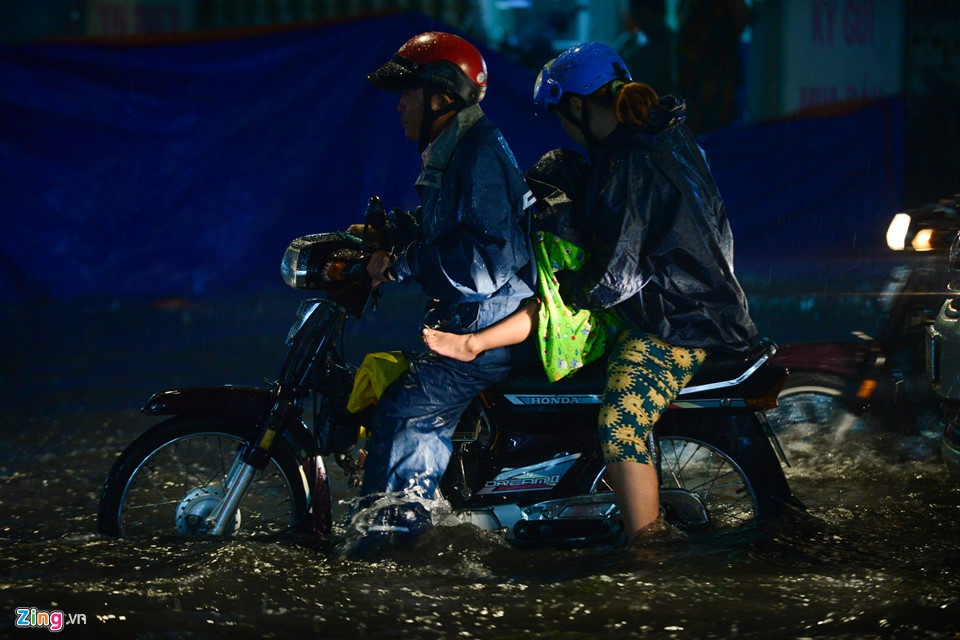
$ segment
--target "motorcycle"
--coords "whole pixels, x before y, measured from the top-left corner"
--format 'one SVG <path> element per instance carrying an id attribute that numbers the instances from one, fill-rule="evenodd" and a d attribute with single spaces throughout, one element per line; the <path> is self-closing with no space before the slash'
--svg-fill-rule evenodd
<path id="1" fill-rule="evenodd" d="M 767 418 L 779 436 L 786 438 L 829 430 L 838 433 L 849 427 L 860 416 L 868 415 L 889 431 L 911 436 L 920 430 L 918 412 L 932 402 L 928 388 L 920 382 L 924 377 L 924 329 L 932 324 L 945 297 L 943 286 L 945 279 L 942 256 L 960 226 L 960 199 L 960 194 L 896 214 L 887 228 L 887 242 L 889 249 L 911 255 L 905 264 L 893 267 L 876 303 L 880 312 L 875 333 L 853 332 L 854 341 L 798 343 L 782 345 L 772 362 L 789 369 L 790 376 L 779 397 L 778 407 L 767 412 Z"/>
<path id="2" fill-rule="evenodd" d="M 941 402 L 942 416 L 945 426 L 941 441 L 941 450 L 944 462 L 951 476 L 960 479 L 960 294 L 960 232 L 953 241 L 948 259 L 949 279 L 948 289 L 951 294 L 941 307 L 934 324 L 926 328 L 926 363 L 928 378 Z"/>
<path id="3" fill-rule="evenodd" d="M 141 410 L 143 414 L 168 417 L 139 436 L 119 456 L 105 480 L 99 506 L 98 531 L 116 537 L 270 535 L 293 531 L 330 539 L 333 528 L 331 487 L 323 458 L 331 458 L 352 477 L 362 473 L 362 451 L 358 448 L 362 414 L 351 414 L 346 408 L 356 370 L 343 356 L 344 327 L 349 318 L 360 318 L 377 300 L 366 270 L 367 250 L 362 239 L 340 232 L 305 236 L 292 241 L 282 260 L 282 275 L 288 286 L 317 292 L 317 296 L 302 301 L 286 340 L 287 350 L 276 379 L 269 387 L 227 386 L 173 389 L 155 394 Z M 455 428 L 453 455 L 438 490 L 456 521 L 501 533 L 515 545 L 582 546 L 612 541 L 623 531 L 613 494 L 606 482 L 596 426 L 604 380 L 604 364 L 596 362 L 565 381 L 549 383 L 541 370 L 494 386 L 476 397 Z M 668 521 L 689 531 L 737 528 L 777 517 L 790 507 L 803 508 L 789 488 L 781 463 L 786 461 L 762 414 L 773 406 L 786 378 L 786 370 L 771 363 L 777 347 L 767 340 L 745 355 L 710 358 L 654 428 L 649 444 L 660 478 L 660 498 Z M 313 406 L 312 427 L 303 418 L 309 399 Z"/>

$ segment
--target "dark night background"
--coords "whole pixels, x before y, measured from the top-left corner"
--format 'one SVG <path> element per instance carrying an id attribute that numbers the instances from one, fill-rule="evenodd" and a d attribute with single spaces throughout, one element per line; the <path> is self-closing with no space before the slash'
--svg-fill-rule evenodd
<path id="1" fill-rule="evenodd" d="M 157 420 L 137 411 L 156 391 L 194 385 L 265 384 L 277 373 L 287 329 L 303 292 L 286 288 L 279 276 L 280 257 L 291 238 L 357 222 L 369 195 L 378 193 L 389 207 L 415 205 L 416 149 L 402 136 L 393 96 L 375 92 L 363 79 L 413 34 L 434 27 L 464 33 L 479 43 L 490 68 L 490 91 L 482 106 L 504 133 L 523 168 L 566 140 L 553 119 L 534 116 L 529 100 L 536 68 L 558 48 L 583 34 L 619 46 L 637 72 L 665 34 L 647 22 L 636 0 L 0 0 L 0 578 L 0 638 L 48 637 L 49 630 L 14 628 L 15 611 L 25 607 L 83 617 L 67 638 L 448 638 L 453 637 L 958 638 L 960 487 L 944 468 L 936 429 L 911 437 L 872 430 L 868 420 L 790 451 L 789 484 L 809 510 L 779 525 L 763 541 L 670 538 L 649 548 L 616 552 L 522 551 L 450 526 L 413 554 L 377 563 L 353 562 L 290 540 L 111 540 L 97 534 L 96 515 L 104 479 L 122 449 Z M 752 0 L 750 31 L 732 42 L 746 68 L 733 115 L 709 109 L 709 92 L 724 76 L 712 73 L 687 92 L 735 233 L 737 269 L 760 331 L 779 342 L 852 340 L 851 331 L 873 332 L 878 316 L 876 294 L 893 266 L 916 258 L 887 249 L 883 235 L 894 212 L 960 191 L 960 3 L 953 0 Z M 422 300 L 412 288 L 387 285 L 379 310 L 347 325 L 347 356 L 416 345 Z M 328 463 L 340 513 L 352 494 L 331 459 Z M 688 62 L 710 41 L 709 28 L 686 42 Z M 686 62 L 661 80 L 664 86 L 691 71 Z M 741 0 L 708 0 L 708 8 L 733 7 Z M 654 47 L 636 51 L 640 28 Z M 708 46 L 710 63 L 730 61 Z M 645 76 L 667 68 L 663 63 L 642 69 Z M 695 0 L 667 0 L 674 10 Z"/>

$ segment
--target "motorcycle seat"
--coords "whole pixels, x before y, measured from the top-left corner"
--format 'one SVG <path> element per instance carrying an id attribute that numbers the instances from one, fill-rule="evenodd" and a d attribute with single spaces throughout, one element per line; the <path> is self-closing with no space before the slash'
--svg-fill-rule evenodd
<path id="1" fill-rule="evenodd" d="M 688 395 L 720 388 L 732 388 L 740 383 L 776 353 L 777 345 L 765 337 L 747 351 L 710 354 L 681 394 Z M 530 368 L 509 379 L 494 386 L 492 390 L 496 392 L 516 394 L 532 393 L 571 394 L 596 394 L 605 387 L 607 358 L 605 357 L 587 365 L 574 374 L 552 383 L 547 380 L 540 366 Z"/>

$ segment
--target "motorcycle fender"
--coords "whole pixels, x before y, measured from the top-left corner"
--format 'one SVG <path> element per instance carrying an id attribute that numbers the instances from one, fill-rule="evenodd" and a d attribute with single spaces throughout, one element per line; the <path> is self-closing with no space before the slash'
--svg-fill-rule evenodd
<path id="1" fill-rule="evenodd" d="M 214 387 L 196 387 L 168 390 L 154 394 L 141 409 L 141 413 L 148 415 L 173 415 L 192 418 L 246 419 L 256 421 L 270 410 L 275 400 L 274 395 L 267 389 L 257 387 L 225 385 Z M 284 431 L 285 438 L 300 458 L 315 455 L 315 446 L 308 428 L 301 420 L 291 417 Z"/>
<path id="2" fill-rule="evenodd" d="M 856 376 L 869 354 L 869 345 L 860 343 L 799 343 L 780 346 L 778 352 L 769 360 L 772 364 L 792 370 L 801 371 L 813 371 L 836 375 L 845 378 Z"/>
<path id="3" fill-rule="evenodd" d="M 198 417 L 219 418 L 260 416 L 272 406 L 274 398 L 269 390 L 257 387 L 224 385 L 215 387 L 196 387 L 163 391 L 153 395 L 141 409 L 141 413 L 148 415 L 175 415 L 189 417 Z"/>

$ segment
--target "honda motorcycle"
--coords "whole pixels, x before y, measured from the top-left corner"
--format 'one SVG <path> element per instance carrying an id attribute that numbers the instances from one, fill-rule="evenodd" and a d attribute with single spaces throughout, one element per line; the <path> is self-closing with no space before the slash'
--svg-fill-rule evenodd
<path id="1" fill-rule="evenodd" d="M 854 332 L 852 341 L 783 344 L 772 362 L 789 369 L 790 376 L 779 397 L 778 407 L 766 413 L 769 421 L 780 437 L 808 435 L 811 431 L 842 430 L 859 416 L 868 415 L 889 431 L 909 435 L 919 432 L 918 411 L 934 401 L 924 383 L 924 329 L 931 325 L 944 299 L 945 271 L 943 257 L 960 225 L 960 194 L 896 214 L 889 225 L 886 238 L 889 249 L 908 255 L 903 264 L 894 267 L 877 301 L 879 313 L 875 332 Z"/>
<path id="2" fill-rule="evenodd" d="M 356 370 L 343 356 L 344 323 L 365 313 L 380 289 L 373 289 L 365 268 L 368 253 L 362 240 L 344 232 L 299 237 L 287 249 L 281 264 L 284 281 L 293 288 L 317 291 L 318 296 L 302 301 L 286 340 L 287 350 L 275 382 L 266 387 L 223 386 L 166 390 L 153 396 L 140 411 L 167 418 L 141 435 L 121 453 L 107 476 L 99 504 L 98 531 L 116 537 L 265 535 L 292 531 L 330 538 L 333 530 L 331 490 L 324 459 L 332 460 L 353 475 L 363 473 L 358 443 L 362 417 L 346 410 Z M 612 491 L 606 482 L 596 426 L 604 380 L 604 364 L 596 363 L 560 382 L 550 383 L 541 369 L 497 385 L 478 395 L 461 418 L 453 437 L 454 451 L 438 492 L 456 521 L 499 532 L 516 545 L 578 546 L 610 542 L 621 534 L 622 526 Z M 791 492 L 780 461 L 786 462 L 762 414 L 773 407 L 786 378 L 786 370 L 771 363 L 776 345 L 766 341 L 745 355 L 710 358 L 654 428 L 648 445 L 660 476 L 660 498 L 668 521 L 691 532 L 737 528 L 777 517 L 788 507 L 803 508 Z M 311 401 L 313 418 L 309 427 L 303 416 Z"/>
<path id="3" fill-rule="evenodd" d="M 928 377 L 936 393 L 941 400 L 942 416 L 945 426 L 941 442 L 941 450 L 946 467 L 954 478 L 960 479 L 960 232 L 953 241 L 947 262 L 950 276 L 948 288 L 951 294 L 943 304 L 933 325 L 926 329 L 926 362 Z"/>

